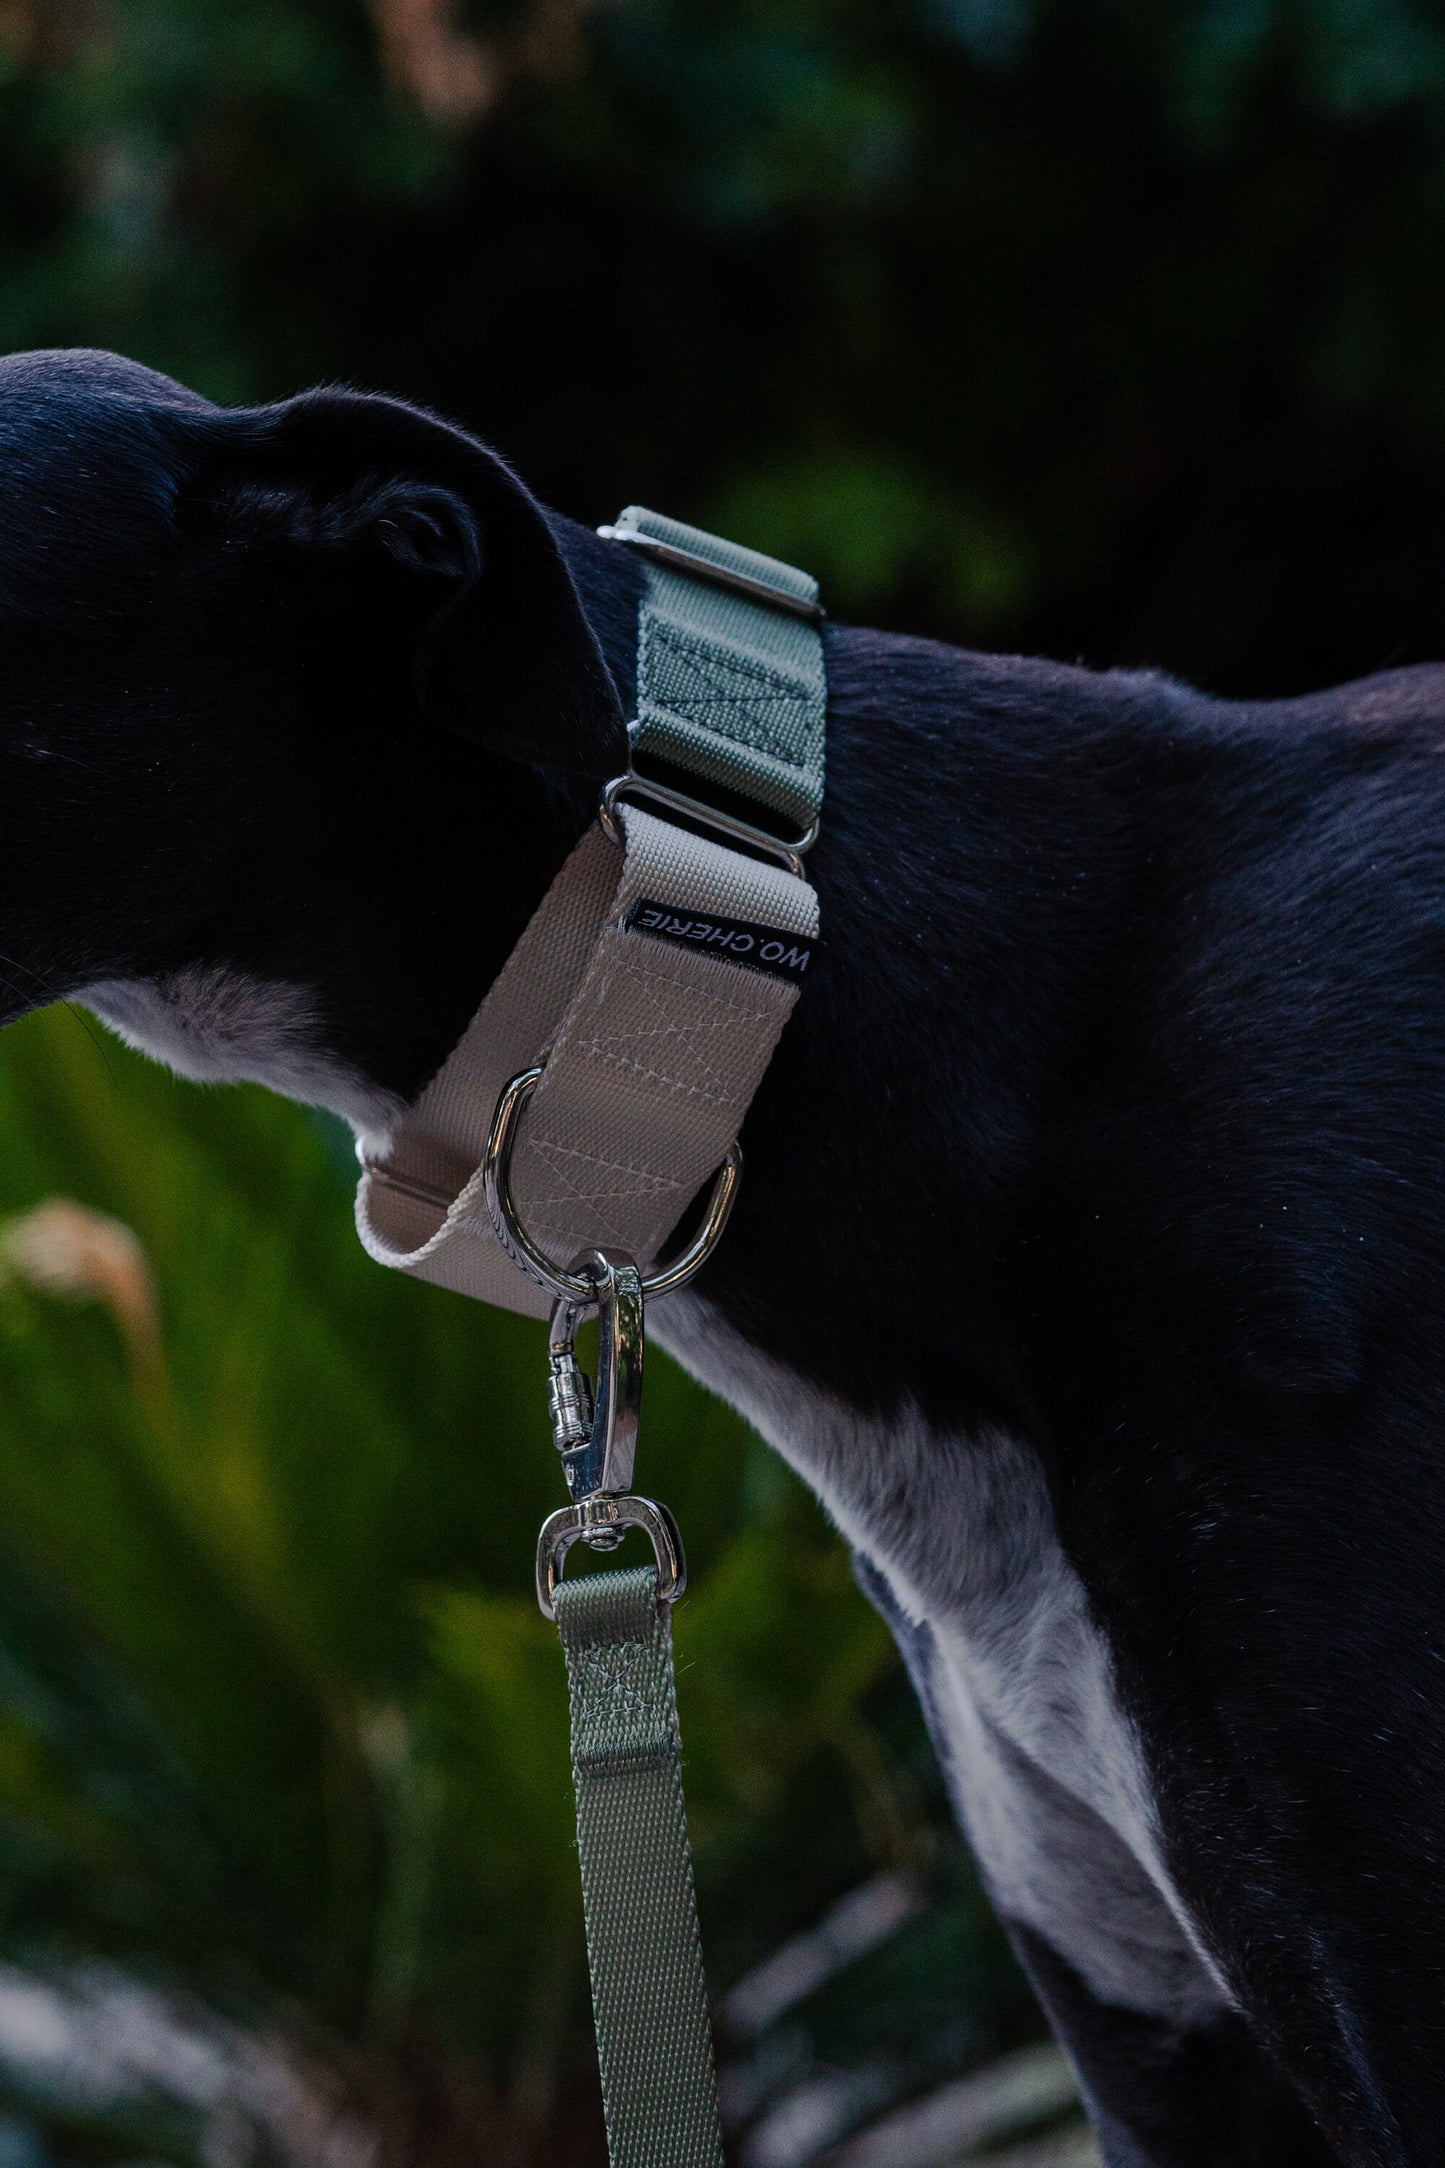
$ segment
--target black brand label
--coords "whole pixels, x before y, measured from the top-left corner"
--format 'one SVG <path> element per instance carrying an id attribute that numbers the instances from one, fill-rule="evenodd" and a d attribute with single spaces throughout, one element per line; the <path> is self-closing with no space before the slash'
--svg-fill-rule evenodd
<path id="1" fill-rule="evenodd" d="M 798 983 L 804 982 L 818 945 L 816 937 L 802 936 L 765 925 L 697 912 L 689 912 L 643 897 L 634 904 L 625 922 L 627 929 L 644 932 L 685 947 L 699 948 L 763 972 Z"/>

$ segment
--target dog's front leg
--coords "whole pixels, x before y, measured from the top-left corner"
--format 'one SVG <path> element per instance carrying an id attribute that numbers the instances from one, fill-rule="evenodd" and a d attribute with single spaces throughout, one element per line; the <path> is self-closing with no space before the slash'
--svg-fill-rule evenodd
<path id="1" fill-rule="evenodd" d="M 952 1793 L 993 1902 L 1077 2071 L 1108 2168 L 1323 2168 L 1338 2161 L 1294 2092 L 1236 2014 L 1158 1865 L 1147 1806 L 1131 1846 L 1130 1774 L 1119 1752 L 1096 1721 L 1091 1755 L 1081 1705 L 1099 1697 L 1086 1679 L 1092 1659 L 1065 1624 L 1040 1651 L 1040 1671 L 1054 1674 L 1054 1702 L 1072 1695 L 1076 1753 L 1058 1753 L 1064 1733 L 1052 1729 L 1053 1770 L 1036 1757 L 1050 1739 L 1010 1679 L 1003 1694 L 984 1636 L 908 1619 L 884 1573 L 864 1562 L 859 1577 L 892 1626 L 920 1697 Z M 1099 1810 L 1112 1791 L 1115 1827 Z"/>
<path id="2" fill-rule="evenodd" d="M 743 1345 L 697 1297 L 660 1305 L 662 1336 L 693 1371 L 727 1394 L 817 1487 L 855 1547 L 862 1584 L 890 1622 L 916 1685 L 959 1814 L 992 1895 L 1078 2068 L 1111 2168 L 1322 2168 L 1334 2159 L 1281 2079 L 1250 2040 L 1163 1867 L 1154 1801 L 1135 1732 L 1116 1695 L 1111 1653 L 1059 1543 L 1040 1462 L 1007 1437 L 989 1432 L 972 1439 L 936 1433 L 913 1412 L 879 1423 L 819 1394 Z"/>
<path id="3" fill-rule="evenodd" d="M 1292 2168 L 1339 2168 L 1339 2160 L 1283 2076 L 1238 2016 L 1229 2012 L 1193 2026 L 1179 2026 L 1100 1999 L 1039 1932 L 1014 1924 L 1011 1939 L 1078 2074 L 1108 2168 Z"/>
<path id="4" fill-rule="evenodd" d="M 1349 2168 L 1405 2168 L 1445 2162 L 1445 1851 L 1441 1845 L 1445 1715 L 1445 1621 L 1439 1566 L 1445 1495 L 1434 1427 L 1418 1420 L 1414 1385 L 1382 1375 L 1367 1395 L 1316 1396 L 1293 1424 L 1280 1394 L 1198 1395 L 1192 1423 L 1181 1401 L 1166 1412 L 1109 1424 L 1098 1461 L 1080 1454 L 1062 1525 L 1114 1658 L 1122 1700 L 1145 1750 L 1167 1877 L 1235 2005 Z M 1041 1966 L 1041 1989 L 1052 2002 L 1061 1991 Z"/>

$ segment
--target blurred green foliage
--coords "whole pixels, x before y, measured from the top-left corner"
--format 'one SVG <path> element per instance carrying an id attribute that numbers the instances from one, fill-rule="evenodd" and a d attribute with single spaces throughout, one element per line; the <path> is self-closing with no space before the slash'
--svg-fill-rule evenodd
<path id="1" fill-rule="evenodd" d="M 560 1652 L 529 1587 L 535 1529 L 559 1492 L 546 1426 L 542 1329 L 375 1269 L 353 1238 L 346 1150 L 330 1127 L 258 1090 L 204 1092 L 179 1084 L 61 1009 L 17 1025 L 0 1048 L 0 1211 L 9 1212 L 0 1283 L 0 1956 L 48 1969 L 64 1960 L 105 1958 L 255 2025 L 280 2025 L 399 2074 L 410 2057 L 456 2070 L 501 2119 L 521 2117 L 545 2156 L 561 2118 L 590 2129 L 589 2048 Z M 722 1409 L 659 1357 L 650 1364 L 643 1448 L 649 1481 L 673 1502 L 689 1535 L 695 1582 L 676 1625 L 681 1699 L 704 1916 L 719 1985 L 878 1866 L 928 1867 L 943 1814 L 882 1626 L 853 1587 L 846 1556 L 799 1485 Z M 955 1871 L 933 1935 L 954 1939 L 924 1975 L 958 1963 L 992 1986 L 1000 1945 Z M 936 2012 L 948 2046 L 988 2046 L 1029 2023 L 1016 1989 L 1009 2008 Z M 61 1187 L 86 1199 L 88 1214 L 23 1211 Z M 146 1259 L 154 1273 L 159 1336 L 147 1339 Z M 136 1231 L 132 1253 L 99 1211 Z"/>

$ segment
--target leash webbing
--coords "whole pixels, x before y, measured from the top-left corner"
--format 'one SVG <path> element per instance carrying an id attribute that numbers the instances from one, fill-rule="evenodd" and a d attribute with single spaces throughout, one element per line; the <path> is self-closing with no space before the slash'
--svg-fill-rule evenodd
<path id="1" fill-rule="evenodd" d="M 657 1602 L 655 1569 L 643 1566 L 560 1583 L 554 1603 L 568 1669 L 579 1853 L 596 2034 L 612 2168 L 721 2168 L 722 2154 L 706 1993 L 682 1787 L 669 1606 Z"/>

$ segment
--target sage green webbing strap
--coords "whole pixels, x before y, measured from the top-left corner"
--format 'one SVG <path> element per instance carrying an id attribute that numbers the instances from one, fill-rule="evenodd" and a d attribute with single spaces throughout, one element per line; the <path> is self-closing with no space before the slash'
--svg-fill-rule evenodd
<path id="1" fill-rule="evenodd" d="M 826 681 L 818 623 L 650 561 L 647 596 L 639 616 L 638 713 L 629 730 L 634 753 L 658 758 L 756 801 L 807 830 L 818 815 L 823 799 Z M 638 506 L 627 507 L 612 532 L 649 537 L 815 608 L 818 582 L 796 568 Z"/>
<path id="2" fill-rule="evenodd" d="M 645 1566 L 562 1582 L 554 1603 L 568 1666 L 579 1847 L 596 2032 L 612 2168 L 721 2168 L 722 2152 L 705 1985 L 682 1789 L 669 1611 L 657 1603 L 655 1568 Z"/>

